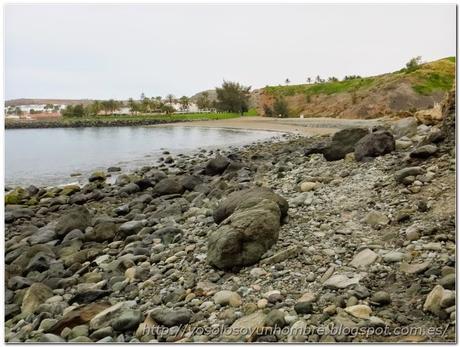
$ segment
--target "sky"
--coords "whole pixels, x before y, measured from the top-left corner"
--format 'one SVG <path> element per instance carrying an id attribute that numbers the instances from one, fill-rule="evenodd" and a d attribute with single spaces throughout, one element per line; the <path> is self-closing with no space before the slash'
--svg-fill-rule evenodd
<path id="1" fill-rule="evenodd" d="M 190 95 L 221 85 L 223 80 L 236 81 L 254 88 L 283 84 L 287 77 L 292 84 L 305 83 L 307 78 L 351 75 L 371 76 L 400 69 L 411 57 L 420 56 L 425 61 L 456 55 L 456 9 L 454 4 L 288 4 L 236 4 L 11 4 L 5 6 L 5 99 L 23 98 L 116 99 L 139 98 L 142 92 L 147 96 L 164 96 L 170 93 L 176 96 Z"/>

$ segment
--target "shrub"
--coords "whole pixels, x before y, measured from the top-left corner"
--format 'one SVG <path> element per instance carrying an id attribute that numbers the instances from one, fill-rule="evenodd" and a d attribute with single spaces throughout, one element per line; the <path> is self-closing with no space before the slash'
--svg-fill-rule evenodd
<path id="1" fill-rule="evenodd" d="M 273 117 L 274 115 L 273 109 L 268 106 L 269 105 L 264 104 L 263 106 L 264 114 L 267 117 Z"/>
<path id="2" fill-rule="evenodd" d="M 273 111 L 275 115 L 275 116 L 279 116 L 284 118 L 287 117 L 288 117 L 289 113 L 288 105 L 284 98 L 277 98 L 274 103 L 273 107 Z"/>
<path id="3" fill-rule="evenodd" d="M 248 111 L 248 107 L 250 88 L 252 87 L 247 87 L 243 86 L 238 83 L 234 82 L 224 81 L 221 88 L 216 88 L 217 97 L 217 101 L 216 106 L 218 111 L 238 113 L 242 114 Z"/>
<path id="4" fill-rule="evenodd" d="M 421 56 L 417 56 L 409 60 L 406 64 L 405 72 L 408 73 L 415 71 L 420 67 L 421 61 Z"/>

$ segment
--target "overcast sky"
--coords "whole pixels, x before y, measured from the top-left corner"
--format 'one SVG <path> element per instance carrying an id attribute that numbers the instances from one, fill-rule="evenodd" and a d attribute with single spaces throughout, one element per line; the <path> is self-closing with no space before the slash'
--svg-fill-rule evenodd
<path id="1" fill-rule="evenodd" d="M 307 76 L 342 77 L 347 74 L 372 75 L 400 69 L 411 57 L 421 55 L 424 61 L 455 55 L 456 35 L 456 5 L 407 4 L 366 5 L 264 4 L 180 4 L 175 5 L 145 4 L 128 5 L 118 4 L 13 4 L 5 6 L 5 99 L 26 97 L 45 98 L 138 98 L 142 91 L 148 96 L 172 94 L 176 96 L 188 95 L 220 85 L 223 79 L 241 82 L 254 88 L 283 83 L 287 77 L 294 83 L 305 83 Z"/>

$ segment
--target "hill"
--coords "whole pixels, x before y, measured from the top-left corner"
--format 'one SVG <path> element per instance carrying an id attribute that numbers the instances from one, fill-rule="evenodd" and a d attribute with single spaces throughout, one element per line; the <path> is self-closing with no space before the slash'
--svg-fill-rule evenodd
<path id="1" fill-rule="evenodd" d="M 307 117 L 361 118 L 365 119 L 376 118 L 384 116 L 406 116 L 422 109 L 432 108 L 434 104 L 439 103 L 451 88 L 455 79 L 455 57 L 450 57 L 422 64 L 414 71 L 401 70 L 377 76 L 350 79 L 343 81 L 283 86 L 268 86 L 256 91 L 258 114 L 266 115 L 265 109 L 272 107 L 275 100 L 282 98 L 287 102 L 291 116 L 297 117 L 301 114 Z"/>

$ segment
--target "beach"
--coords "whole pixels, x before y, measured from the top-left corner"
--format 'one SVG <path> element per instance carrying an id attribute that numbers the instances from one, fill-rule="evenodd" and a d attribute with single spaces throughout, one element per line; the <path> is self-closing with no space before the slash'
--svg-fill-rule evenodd
<path id="1" fill-rule="evenodd" d="M 367 120 L 325 118 L 279 118 L 257 117 L 240 117 L 238 118 L 204 121 L 180 122 L 171 124 L 171 126 L 203 127 L 236 129 L 257 130 L 284 132 L 308 136 L 317 135 L 324 135 L 331 134 L 343 128 L 359 126 L 370 127 L 382 123 L 381 119 Z M 161 125 L 153 125 L 156 126 L 163 126 Z"/>

